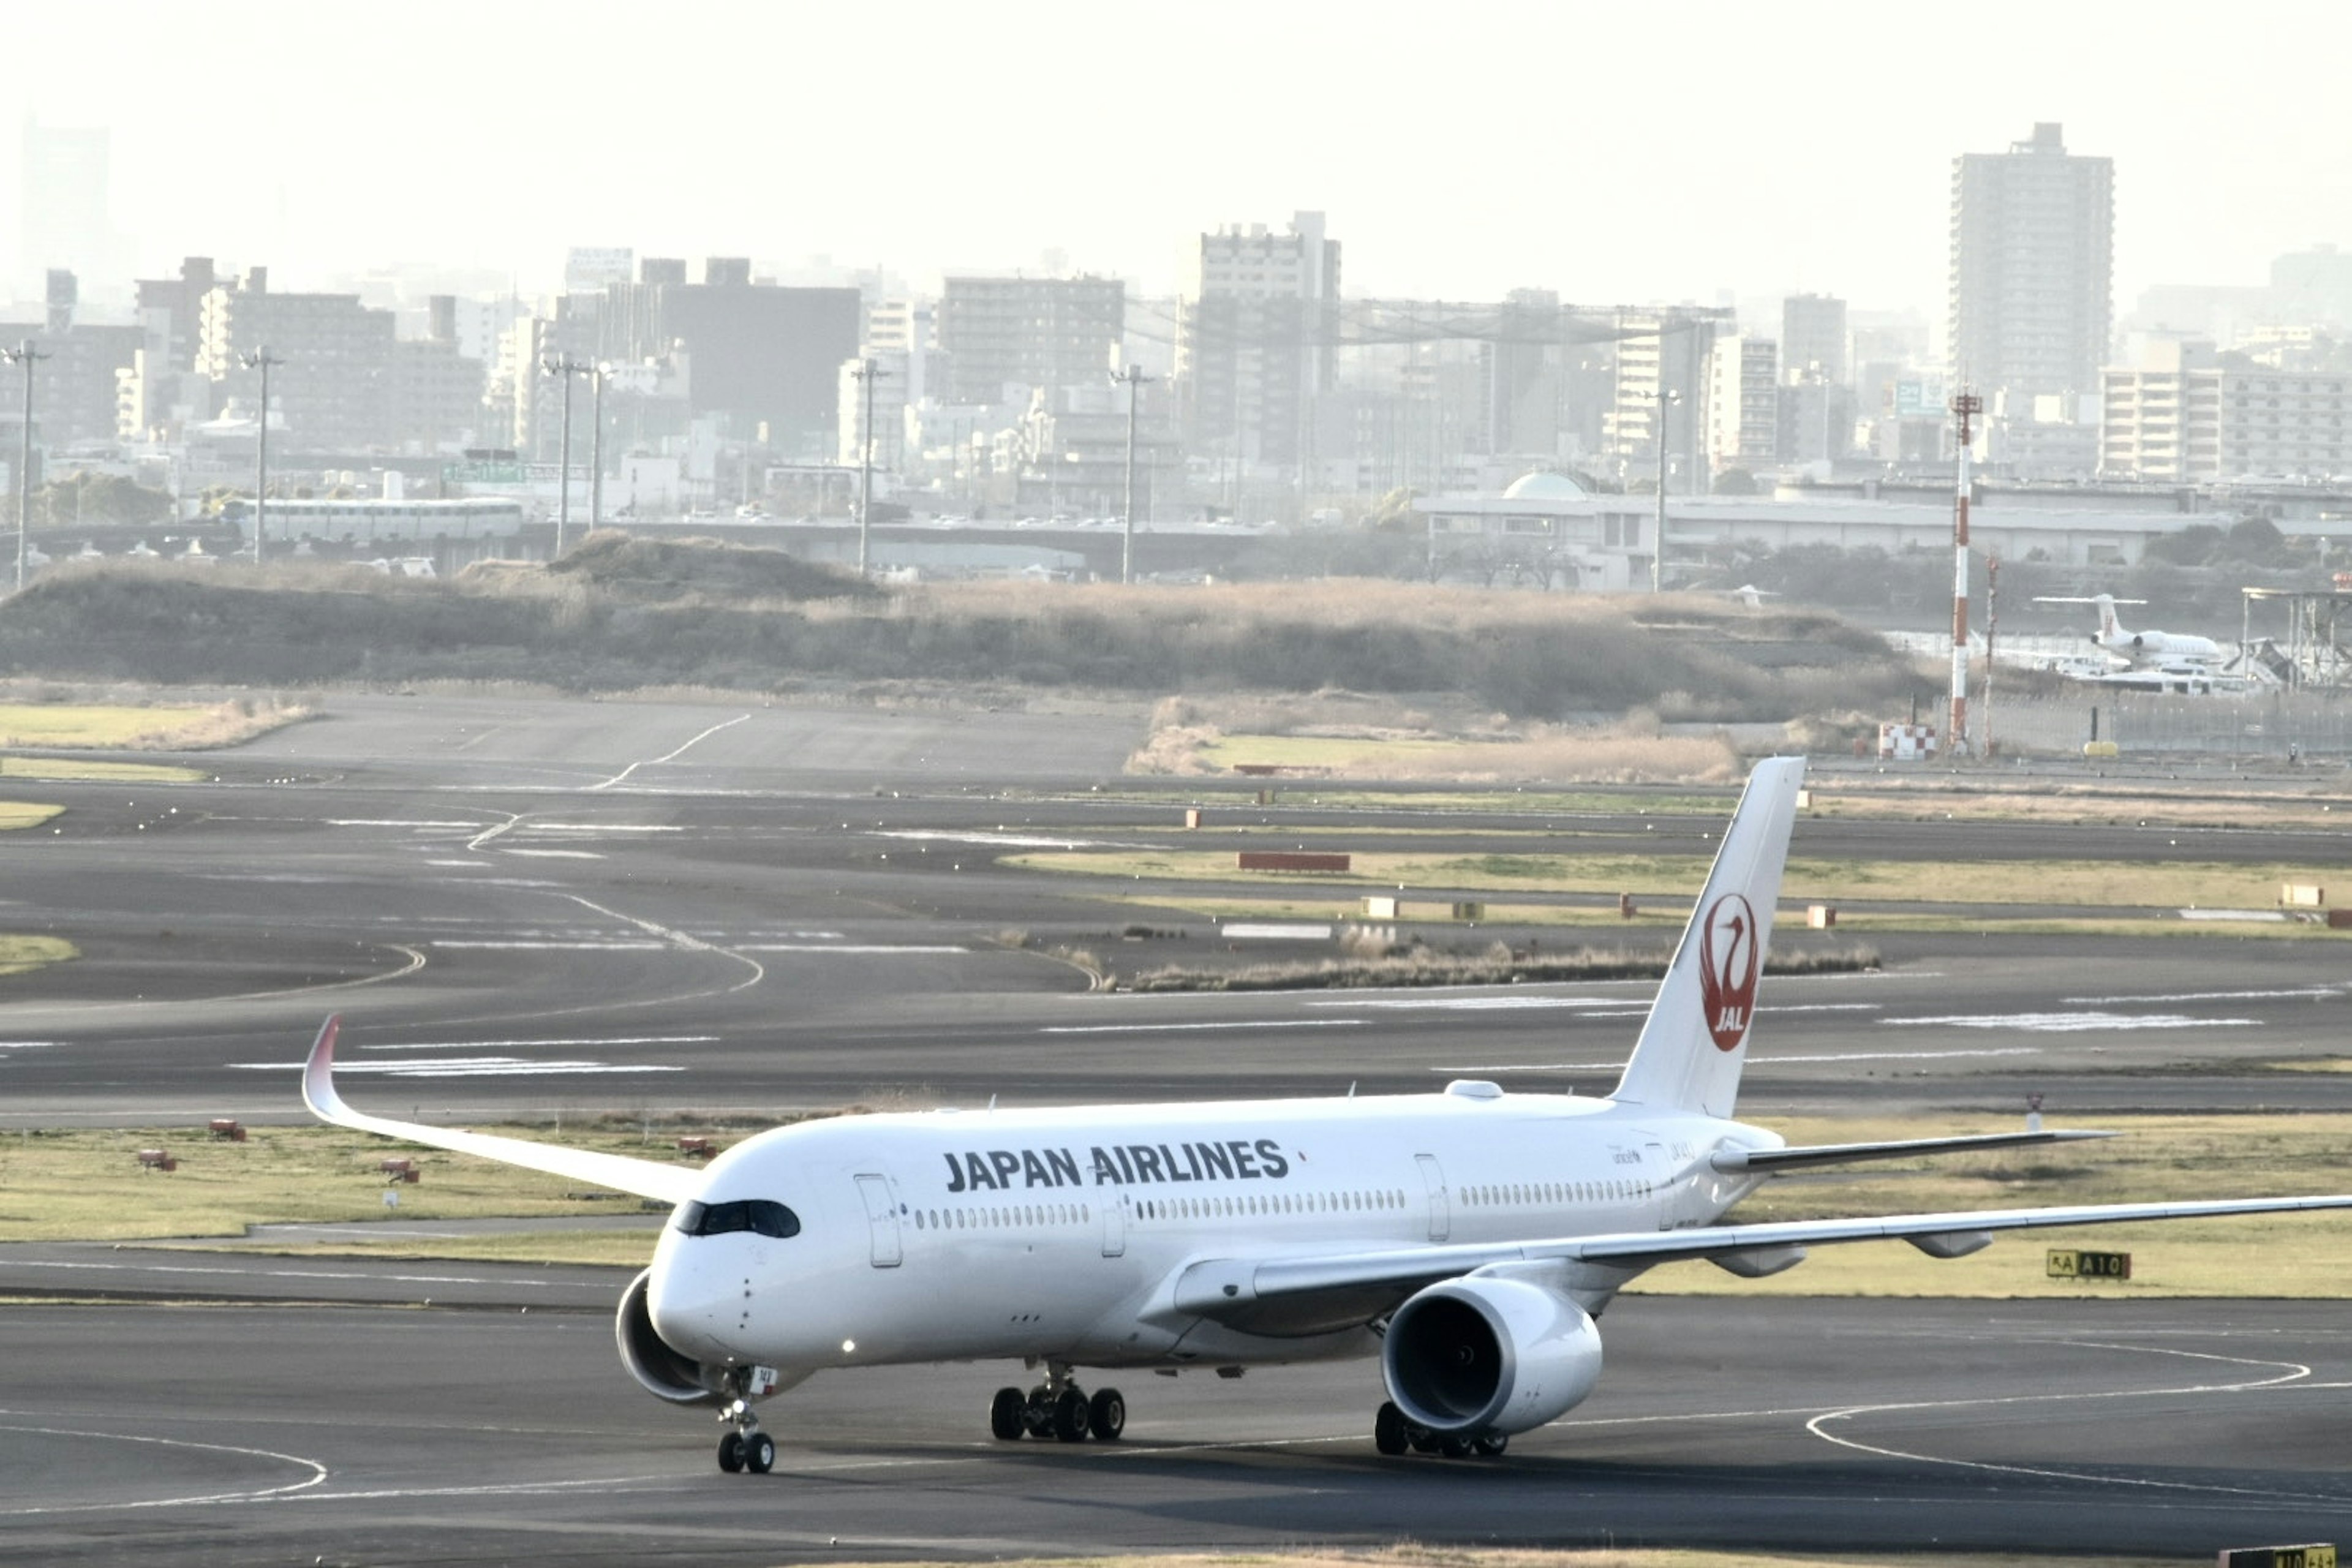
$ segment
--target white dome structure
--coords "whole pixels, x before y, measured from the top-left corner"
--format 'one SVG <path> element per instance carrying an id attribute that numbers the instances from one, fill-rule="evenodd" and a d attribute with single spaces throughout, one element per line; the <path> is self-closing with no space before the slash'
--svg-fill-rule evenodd
<path id="1" fill-rule="evenodd" d="M 1585 499 L 1588 492 L 1567 475 L 1548 471 L 1535 471 L 1525 475 L 1513 482 L 1504 492 L 1505 500 L 1575 500 Z"/>

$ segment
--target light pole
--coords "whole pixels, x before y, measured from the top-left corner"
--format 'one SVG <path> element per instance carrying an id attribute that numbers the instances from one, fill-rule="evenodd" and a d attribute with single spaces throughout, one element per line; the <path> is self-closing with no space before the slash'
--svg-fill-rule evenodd
<path id="1" fill-rule="evenodd" d="M 876 381 L 887 374 L 869 357 L 862 357 L 850 374 L 861 384 L 863 409 L 861 427 L 857 571 L 862 581 L 869 575 L 870 544 L 870 513 L 872 461 L 876 438 L 873 423 L 874 389 Z"/>
<path id="2" fill-rule="evenodd" d="M 269 405 L 268 387 L 270 368 L 284 363 L 271 355 L 266 342 L 251 353 L 239 355 L 240 363 L 245 368 L 257 370 L 260 377 L 258 418 L 257 427 L 256 491 L 254 514 L 253 563 L 257 568 L 262 560 L 262 539 L 266 516 L 267 441 Z"/>
<path id="3" fill-rule="evenodd" d="M 24 373 L 24 392 L 18 478 L 17 551 L 16 589 L 21 593 L 26 584 L 26 569 L 34 399 L 34 372 L 37 363 L 49 356 L 36 350 L 29 337 L 13 349 L 0 351 L 0 356 L 22 366 Z"/>
<path id="4" fill-rule="evenodd" d="M 601 527 L 601 500 L 603 468 L 602 453 L 604 428 L 602 404 L 607 368 L 601 361 L 587 368 L 592 380 L 592 405 L 593 415 L 591 511 L 590 522 L 592 532 Z"/>
<path id="5" fill-rule="evenodd" d="M 560 470 L 558 519 L 552 560 L 562 555 L 568 528 L 570 485 L 570 419 L 572 379 L 574 374 L 591 370 L 591 366 L 560 354 L 541 359 L 542 374 L 562 378 L 562 388 L 559 465 Z"/>
<path id="6" fill-rule="evenodd" d="M 1139 365 L 1130 363 L 1111 377 L 1115 384 L 1127 385 L 1129 397 L 1125 460 L 1125 493 L 1121 566 L 1121 584 L 1132 583 L 1135 507 L 1135 484 L 1138 407 L 1140 385 L 1155 379 L 1145 374 Z"/>
<path id="7" fill-rule="evenodd" d="M 1657 394 L 1658 410 L 1654 437 L 1656 456 L 1655 533 L 1652 574 L 1652 593 L 1663 593 L 1667 522 L 1666 489 L 1668 468 L 1667 451 L 1667 421 L 1669 409 L 1681 401 L 1681 392 L 1662 387 Z M 1664 373 L 1663 348 L 1660 356 L 1661 378 Z"/>

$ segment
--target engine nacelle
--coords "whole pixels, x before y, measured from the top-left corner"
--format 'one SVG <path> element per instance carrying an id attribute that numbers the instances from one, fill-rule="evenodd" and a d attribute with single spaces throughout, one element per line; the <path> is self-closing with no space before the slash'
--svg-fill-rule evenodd
<path id="1" fill-rule="evenodd" d="M 1489 1276 L 1452 1280 L 1425 1288 L 1399 1308 L 1390 1321 L 1382 1350 L 1383 1377 L 1391 1398 L 1409 1420 L 1444 1435 L 1517 1434 L 1549 1422 L 1585 1399 L 1598 1383 L 1602 1363 L 1601 1341 L 1592 1318 L 1567 1297 L 1526 1280 Z"/>
<path id="2" fill-rule="evenodd" d="M 649 1268 L 637 1275 L 625 1291 L 616 1314 L 615 1333 L 618 1351 L 624 1364 L 642 1387 L 657 1397 L 675 1404 L 720 1404 L 724 1386 L 720 1368 L 711 1368 L 677 1352 L 660 1338 L 652 1322 L 648 1302 Z"/>

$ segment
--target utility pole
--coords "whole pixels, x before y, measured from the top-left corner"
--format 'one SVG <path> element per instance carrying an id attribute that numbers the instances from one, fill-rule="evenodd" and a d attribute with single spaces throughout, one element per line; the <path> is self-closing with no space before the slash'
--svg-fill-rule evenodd
<path id="1" fill-rule="evenodd" d="M 1980 731 L 1982 742 L 1981 752 L 1988 760 L 1993 755 L 1993 696 L 1998 615 L 1998 557 L 1988 554 L 1987 641 L 1988 665 L 1983 691 Z"/>
<path id="2" fill-rule="evenodd" d="M 1652 573 L 1652 593 L 1663 593 L 1667 524 L 1666 489 L 1668 470 L 1667 422 L 1669 409 L 1682 400 L 1680 392 L 1664 387 L 1664 360 L 1662 334 L 1659 359 L 1660 388 L 1656 395 L 1658 407 L 1654 439 L 1656 455 L 1654 542 Z"/>
<path id="3" fill-rule="evenodd" d="M 16 562 L 16 588 L 20 594 L 26 585 L 26 571 L 32 441 L 34 416 L 34 373 L 37 363 L 50 356 L 37 351 L 28 337 L 13 349 L 0 351 L 0 356 L 24 368 L 24 389 L 18 479 L 17 555 Z"/>
<path id="4" fill-rule="evenodd" d="M 591 531 L 601 528 L 601 496 L 602 492 L 604 422 L 602 405 L 607 367 L 601 361 L 589 367 L 592 383 L 592 405 L 593 418 L 592 441 Z"/>
<path id="5" fill-rule="evenodd" d="M 269 372 L 272 367 L 284 363 L 271 355 L 266 342 L 251 353 L 240 355 L 240 362 L 246 368 L 257 370 L 260 377 L 258 417 L 257 426 L 256 494 L 254 512 L 253 563 L 258 568 L 262 559 L 262 542 L 266 519 L 267 444 L 269 406 Z"/>
<path id="6" fill-rule="evenodd" d="M 869 575 L 870 546 L 870 515 L 872 461 L 876 439 L 873 419 L 875 381 L 888 374 L 877 365 L 872 357 L 861 357 L 851 375 L 861 384 L 863 409 L 861 427 L 857 571 L 862 581 Z"/>
<path id="7" fill-rule="evenodd" d="M 558 518 L 552 559 L 562 555 L 568 527 L 571 473 L 570 459 L 572 378 L 575 374 L 592 370 L 592 365 L 559 355 L 541 359 L 541 370 L 544 374 L 562 377 L 562 390 L 559 466 L 560 469 Z"/>
<path id="8" fill-rule="evenodd" d="M 1971 484 L 1970 472 L 1974 417 L 1983 410 L 1982 397 L 1964 389 L 1949 405 L 1957 421 L 1956 483 L 1954 525 L 1955 563 L 1953 637 L 1947 758 L 1957 757 L 1968 750 L 1966 726 L 1967 718 L 1969 525 Z"/>
<path id="9" fill-rule="evenodd" d="M 1129 405 L 1125 462 L 1125 496 L 1121 568 L 1122 584 L 1132 583 L 1135 510 L 1135 487 L 1138 406 L 1140 385 L 1156 379 L 1145 374 L 1139 365 L 1130 363 L 1111 377 L 1114 384 L 1127 385 Z"/>

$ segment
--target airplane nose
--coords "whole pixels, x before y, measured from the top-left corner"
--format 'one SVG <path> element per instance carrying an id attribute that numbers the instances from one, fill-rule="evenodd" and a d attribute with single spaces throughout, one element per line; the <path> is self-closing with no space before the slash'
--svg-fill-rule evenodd
<path id="1" fill-rule="evenodd" d="M 742 1279 L 706 1267 L 702 1260 L 674 1258 L 658 1261 L 647 1283 L 647 1308 L 656 1331 L 663 1342 L 685 1355 L 706 1362 L 723 1362 L 733 1357 L 734 1331 L 746 1316 L 748 1287 Z"/>

